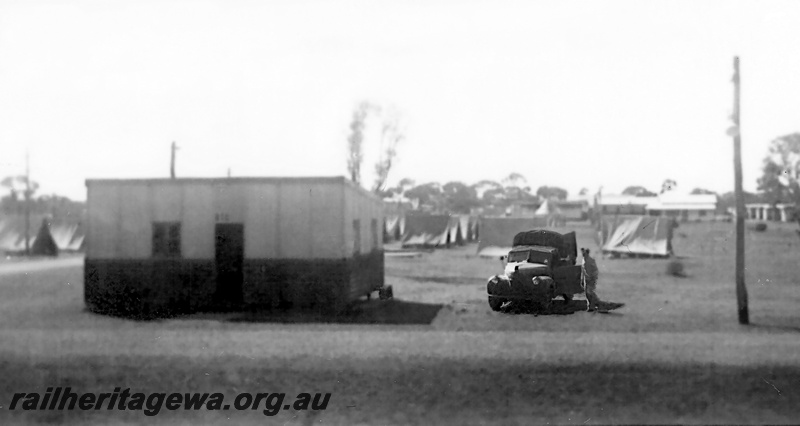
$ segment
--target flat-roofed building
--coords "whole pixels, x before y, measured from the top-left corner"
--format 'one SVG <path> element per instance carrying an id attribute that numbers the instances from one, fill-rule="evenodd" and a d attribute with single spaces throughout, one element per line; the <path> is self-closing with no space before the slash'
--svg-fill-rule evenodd
<path id="1" fill-rule="evenodd" d="M 646 207 L 647 213 L 652 216 L 661 216 L 672 217 L 684 222 L 689 221 L 714 220 L 717 203 L 717 196 L 713 194 L 684 194 L 668 192 L 658 196 L 657 199 L 650 203 Z"/>
<path id="2" fill-rule="evenodd" d="M 383 204 L 378 198 L 342 177 L 326 178 L 254 178 L 86 180 L 88 217 L 85 244 L 85 301 L 91 311 L 122 315 L 163 316 L 175 313 L 221 309 L 299 307 L 330 311 L 339 310 L 353 300 L 383 286 Z"/>

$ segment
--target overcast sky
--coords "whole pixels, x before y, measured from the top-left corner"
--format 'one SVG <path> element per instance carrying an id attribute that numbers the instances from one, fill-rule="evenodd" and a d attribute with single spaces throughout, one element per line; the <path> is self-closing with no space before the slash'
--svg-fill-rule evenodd
<path id="1" fill-rule="evenodd" d="M 533 187 L 556 184 L 575 194 L 583 186 L 613 194 L 632 184 L 658 190 L 664 178 L 673 178 L 684 191 L 698 186 L 725 193 L 733 188 L 732 141 L 726 134 L 733 100 L 732 57 L 739 54 L 742 62 L 742 124 L 745 189 L 753 190 L 770 140 L 800 130 L 800 24 L 800 2 L 486 1 L 6 1 L 0 2 L 0 177 L 24 173 L 25 150 L 30 151 L 32 178 L 41 184 L 41 191 L 85 200 L 85 178 L 168 177 L 170 141 L 179 143 L 177 172 L 185 177 L 240 176 L 325 176 L 346 174 L 346 141 L 353 107 L 362 99 L 393 106 L 403 114 L 406 132 L 390 182 L 406 177 L 422 182 L 500 180 L 512 172 L 522 173 Z M 371 180 L 374 166 L 365 163 L 362 173 Z"/>

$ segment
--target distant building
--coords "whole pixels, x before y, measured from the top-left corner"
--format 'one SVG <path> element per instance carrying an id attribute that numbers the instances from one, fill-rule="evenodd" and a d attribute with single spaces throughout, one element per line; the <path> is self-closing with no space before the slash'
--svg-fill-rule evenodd
<path id="1" fill-rule="evenodd" d="M 658 197 L 640 197 L 629 195 L 601 195 L 598 200 L 598 212 L 605 215 L 612 214 L 635 215 L 642 215 L 646 214 L 646 208 L 648 204 L 656 200 Z"/>
<path id="2" fill-rule="evenodd" d="M 653 216 L 661 216 L 672 217 L 684 222 L 688 221 L 711 220 L 714 218 L 717 204 L 717 196 L 713 194 L 684 194 L 669 192 L 660 195 L 646 206 L 647 214 Z"/>
<path id="3" fill-rule="evenodd" d="M 523 201 L 519 200 L 513 202 L 505 211 L 505 216 L 515 218 L 533 218 L 536 214 L 537 210 L 542 206 L 542 202 L 538 200 L 529 200 Z"/>
<path id="4" fill-rule="evenodd" d="M 598 199 L 598 211 L 605 215 L 613 214 L 630 215 L 645 215 L 671 217 L 681 221 L 713 220 L 715 214 L 717 202 L 716 194 L 683 194 L 670 192 L 654 196 L 604 195 Z"/>
<path id="5" fill-rule="evenodd" d="M 584 220 L 588 219 L 589 209 L 589 202 L 584 200 L 575 200 L 571 201 L 556 201 L 555 205 L 564 216 L 566 220 Z"/>
<path id="6" fill-rule="evenodd" d="M 747 215 L 745 219 L 777 221 L 786 222 L 794 220 L 798 211 L 794 204 L 780 203 L 774 205 L 766 203 L 749 203 L 744 205 Z"/>

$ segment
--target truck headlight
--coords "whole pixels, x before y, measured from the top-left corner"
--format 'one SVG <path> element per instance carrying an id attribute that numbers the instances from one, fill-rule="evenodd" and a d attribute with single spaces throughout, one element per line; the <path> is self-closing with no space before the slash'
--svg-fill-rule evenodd
<path id="1" fill-rule="evenodd" d="M 532 281 L 534 285 L 538 285 L 541 281 L 539 277 L 537 276 L 532 278 Z"/>

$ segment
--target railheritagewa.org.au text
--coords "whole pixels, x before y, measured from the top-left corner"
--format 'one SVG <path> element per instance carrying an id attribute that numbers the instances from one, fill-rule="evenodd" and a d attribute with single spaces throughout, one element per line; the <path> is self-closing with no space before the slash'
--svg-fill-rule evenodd
<path id="1" fill-rule="evenodd" d="M 184 393 L 172 392 L 132 393 L 129 387 L 124 390 L 117 386 L 111 393 L 76 393 L 69 387 L 48 387 L 44 393 L 34 392 L 14 393 L 8 409 L 13 410 L 135 410 L 141 411 L 148 416 L 158 415 L 164 409 L 172 411 L 181 410 L 260 410 L 265 416 L 274 416 L 282 410 L 304 411 L 309 410 L 325 410 L 330 400 L 331 393 L 300 393 L 292 398 L 283 393 L 239 393 L 230 401 L 221 393 Z"/>

